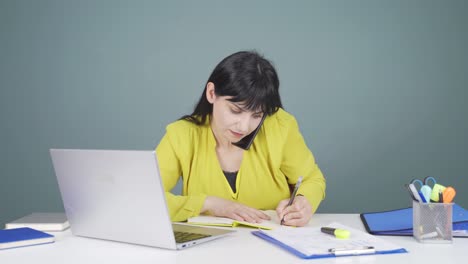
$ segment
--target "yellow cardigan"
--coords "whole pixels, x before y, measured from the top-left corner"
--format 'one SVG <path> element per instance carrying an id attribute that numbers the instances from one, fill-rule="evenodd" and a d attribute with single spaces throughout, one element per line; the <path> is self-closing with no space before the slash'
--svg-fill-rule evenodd
<path id="1" fill-rule="evenodd" d="M 158 162 L 165 190 L 169 210 L 172 221 L 183 221 L 190 217 L 199 215 L 205 200 L 206 196 L 215 196 L 234 201 L 262 210 L 275 209 L 280 201 L 290 197 L 289 185 L 295 184 L 300 175 L 304 176 L 303 182 L 297 193 L 306 197 L 311 204 L 314 213 L 325 196 L 325 180 L 311 152 L 305 143 L 298 126 L 297 122 L 293 116 L 280 108 L 275 114 L 267 117 L 249 150 L 245 151 L 236 181 L 236 193 L 233 192 L 220 166 L 215 149 L 216 142 L 209 123 L 200 126 L 184 120 L 179 120 L 167 126 L 165 134 L 156 149 Z M 182 195 L 175 195 L 170 192 L 177 183 L 181 175 L 183 180 Z"/>

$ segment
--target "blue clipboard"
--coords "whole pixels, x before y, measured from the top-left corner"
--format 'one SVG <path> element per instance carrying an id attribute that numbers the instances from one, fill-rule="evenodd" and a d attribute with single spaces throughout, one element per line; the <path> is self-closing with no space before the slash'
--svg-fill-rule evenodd
<path id="1" fill-rule="evenodd" d="M 346 255 L 346 254 L 338 256 L 332 253 L 326 254 L 318 254 L 306 255 L 292 247 L 281 242 L 269 236 L 263 232 L 261 231 L 252 231 L 252 234 L 265 240 L 281 248 L 286 250 L 291 253 L 303 259 L 310 259 L 327 258 L 331 258 L 345 256 L 356 256 L 356 254 L 352 254 Z M 366 255 L 383 254 L 406 253 L 407 253 L 406 249 L 402 248 L 399 248 L 399 249 L 383 251 L 375 251 L 375 253 L 369 254 L 358 254 L 361 255 Z"/>

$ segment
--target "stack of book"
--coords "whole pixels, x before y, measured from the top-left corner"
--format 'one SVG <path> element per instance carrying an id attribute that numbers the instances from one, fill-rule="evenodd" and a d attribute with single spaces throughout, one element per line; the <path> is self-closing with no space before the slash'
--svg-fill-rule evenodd
<path id="1" fill-rule="evenodd" d="M 3 249 L 14 248 L 27 246 L 51 243 L 55 242 L 55 237 L 45 232 L 63 231 L 70 226 L 65 214 L 63 213 L 32 213 L 6 224 L 4 230 L 0 230 L 0 250 Z"/>
<path id="2" fill-rule="evenodd" d="M 35 245 L 52 243 L 56 240 L 54 236 L 44 232 L 26 227 L 22 228 L 17 228 L 0 230 L 0 250 L 4 249 L 21 247 Z"/>
<path id="3" fill-rule="evenodd" d="M 42 231 L 63 231 L 69 227 L 69 223 L 65 214 L 66 213 L 33 213 L 13 221 L 6 224 L 5 228 L 8 229 L 26 227 Z"/>

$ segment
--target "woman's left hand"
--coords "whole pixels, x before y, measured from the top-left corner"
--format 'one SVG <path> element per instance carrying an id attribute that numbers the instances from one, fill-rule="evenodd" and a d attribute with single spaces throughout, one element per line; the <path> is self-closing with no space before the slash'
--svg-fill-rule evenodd
<path id="1" fill-rule="evenodd" d="M 292 205 L 288 206 L 286 205 L 289 203 L 289 199 L 281 200 L 277 207 L 276 210 L 280 220 L 284 219 L 283 225 L 302 227 L 306 225 L 309 221 L 313 215 L 312 211 L 312 207 L 307 199 L 303 195 L 299 195 L 294 198 L 294 201 Z"/>

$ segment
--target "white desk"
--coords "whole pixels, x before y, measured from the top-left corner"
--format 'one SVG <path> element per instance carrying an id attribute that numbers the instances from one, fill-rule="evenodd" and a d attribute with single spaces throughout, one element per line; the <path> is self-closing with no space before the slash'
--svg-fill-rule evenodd
<path id="1" fill-rule="evenodd" d="M 45 263 L 49 264 L 60 263 L 145 263 L 160 264 L 183 263 L 201 263 L 205 264 L 214 263 L 230 264 L 253 263 L 279 263 L 283 264 L 300 263 L 378 263 L 416 263 L 433 264 L 465 263 L 468 247 L 468 238 L 454 238 L 453 244 L 421 244 L 412 237 L 397 237 L 387 236 L 381 237 L 407 249 L 410 253 L 398 254 L 360 256 L 307 260 L 301 259 L 278 247 L 250 234 L 251 229 L 239 228 L 235 234 L 179 251 L 175 251 L 128 244 L 73 236 L 69 230 L 55 233 L 56 237 L 56 242 L 52 244 L 27 247 L 0 251 L 0 264 L 30 263 Z M 353 228 L 365 230 L 358 214 L 316 214 L 310 222 L 310 226 L 322 226 L 334 221 L 344 224 Z"/>

